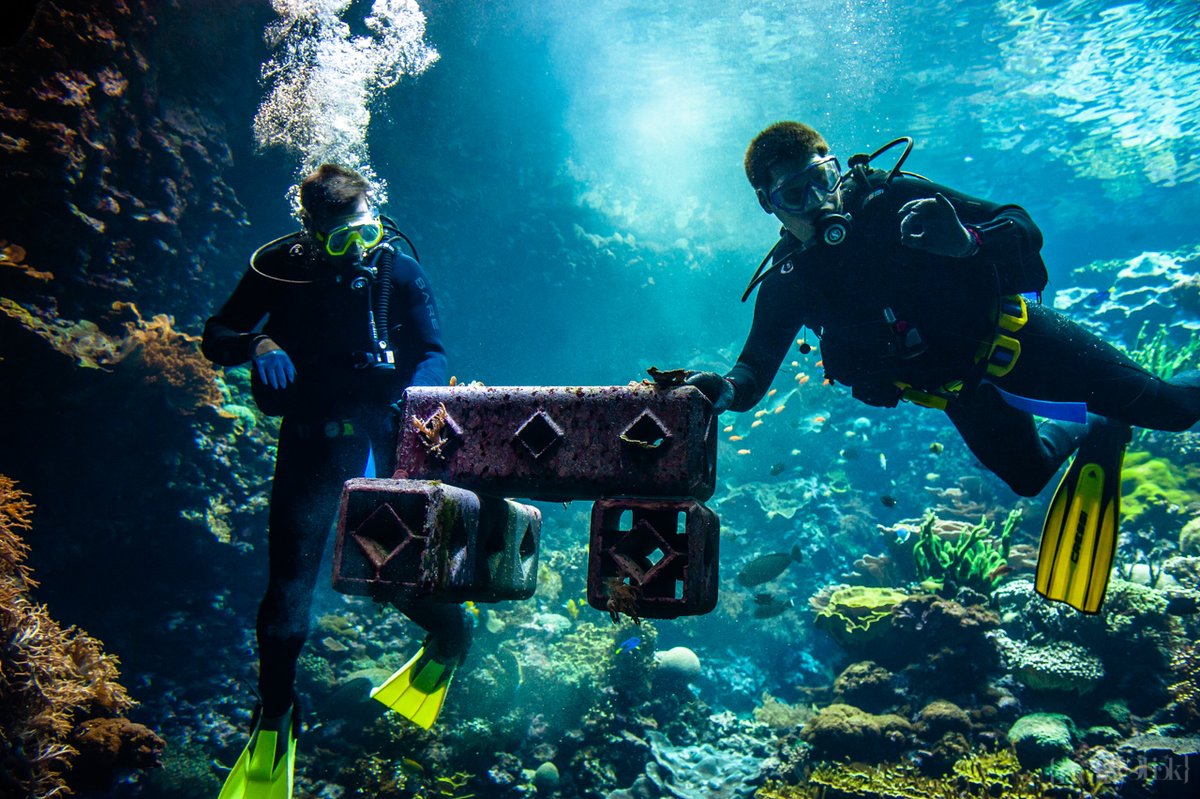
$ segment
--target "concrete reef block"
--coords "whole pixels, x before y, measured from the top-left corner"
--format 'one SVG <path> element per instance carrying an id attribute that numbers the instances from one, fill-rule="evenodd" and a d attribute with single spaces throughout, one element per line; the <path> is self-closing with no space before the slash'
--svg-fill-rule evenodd
<path id="1" fill-rule="evenodd" d="M 537 563 L 542 515 L 538 509 L 508 500 L 479 496 L 470 491 L 437 482 L 363 478 L 347 481 L 342 493 L 334 555 L 333 588 L 344 593 L 370 596 L 382 602 L 401 597 L 427 597 L 448 601 L 493 601 L 530 598 L 536 589 Z"/>
<path id="2" fill-rule="evenodd" d="M 716 429 L 711 406 L 695 387 L 660 388 L 647 384 L 609 387 L 414 387 L 405 392 L 404 417 L 399 438 L 396 478 L 439 480 L 490 494 L 547 500 L 596 499 L 607 496 L 642 496 L 707 499 L 715 489 Z"/>
<path id="3" fill-rule="evenodd" d="M 715 607 L 718 591 L 719 520 L 715 513 L 695 500 L 601 499 L 593 505 L 589 554 L 587 595 L 589 604 L 596 609 L 638 617 L 666 619 L 708 613 Z"/>

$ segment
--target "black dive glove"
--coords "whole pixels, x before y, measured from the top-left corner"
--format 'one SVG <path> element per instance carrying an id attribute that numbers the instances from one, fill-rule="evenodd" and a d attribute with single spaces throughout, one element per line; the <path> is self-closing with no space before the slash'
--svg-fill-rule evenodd
<path id="1" fill-rule="evenodd" d="M 714 412 L 718 414 L 723 412 L 729 408 L 734 398 L 735 388 L 732 382 L 717 373 L 709 371 L 692 371 L 687 376 L 684 382 L 699 389 L 713 406 Z"/>
<path id="2" fill-rule="evenodd" d="M 853 397 L 862 402 L 877 407 L 896 407 L 902 397 L 902 391 L 894 383 L 882 381 L 855 383 L 851 388 Z"/>
<path id="3" fill-rule="evenodd" d="M 935 198 L 916 199 L 905 203 L 899 210 L 901 243 L 908 247 L 947 257 L 964 258 L 974 255 L 979 250 L 979 240 L 976 234 L 962 224 L 951 202 L 939 192 Z"/>

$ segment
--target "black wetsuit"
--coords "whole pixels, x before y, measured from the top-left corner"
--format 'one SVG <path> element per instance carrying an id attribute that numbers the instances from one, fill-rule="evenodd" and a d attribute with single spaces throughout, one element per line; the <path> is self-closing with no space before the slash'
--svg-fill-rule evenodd
<path id="1" fill-rule="evenodd" d="M 939 391 L 952 381 L 964 381 L 962 393 L 947 405 L 947 415 L 977 458 L 1021 495 L 1037 494 L 1078 444 L 1082 430 L 1054 424 L 1036 425 L 1033 417 L 1008 405 L 984 378 L 986 364 L 978 358 L 997 331 L 997 297 L 1040 289 L 1042 235 L 1023 208 L 982 201 L 916 177 L 900 176 L 877 195 L 852 184 L 844 201 L 852 216 L 852 230 L 844 242 L 833 247 L 816 241 L 806 248 L 785 232 L 771 270 L 760 284 L 751 331 L 736 365 L 727 375 L 736 388 L 731 410 L 745 411 L 760 402 L 802 326 L 818 335 L 827 379 L 851 386 L 853 396 L 871 405 L 895 406 L 902 396 L 897 381 L 925 391 Z M 1138 426 L 1169 430 L 1185 430 L 1200 419 L 1200 386 L 1192 375 L 1169 382 L 1156 378 L 1113 347 L 1047 307 L 1030 302 L 1028 323 L 1014 336 L 1023 346 L 1014 370 L 993 382 L 1013 394 L 1053 401 L 1086 401 L 1090 412 Z M 900 241 L 898 208 L 911 199 L 933 197 L 940 192 L 952 202 L 961 221 L 980 235 L 979 252 L 967 258 L 944 257 L 905 246 Z"/>
<path id="2" fill-rule="evenodd" d="M 262 249 L 226 303 L 205 325 L 202 348 L 207 358 L 220 365 L 233 366 L 248 361 L 261 337 L 268 336 L 294 361 L 297 377 L 284 392 L 256 385 L 256 395 L 267 412 L 283 415 L 269 509 L 269 583 L 257 617 L 262 705 L 267 716 L 283 714 L 291 703 L 296 661 L 309 631 L 311 603 L 322 555 L 336 513 L 344 481 L 364 474 L 370 452 L 379 475 L 390 476 L 395 465 L 396 423 L 391 407 L 408 385 L 445 385 L 448 370 L 435 304 L 425 274 L 416 261 L 398 252 L 392 259 L 387 339 L 396 352 L 394 369 L 368 366 L 376 346 L 369 311 L 383 279 L 368 281 L 369 287 L 351 288 L 352 276 L 345 268 L 311 255 L 307 238 L 295 233 Z M 436 629 L 463 650 L 469 643 L 469 619 L 459 606 L 425 601 L 396 606 L 427 630 Z"/>

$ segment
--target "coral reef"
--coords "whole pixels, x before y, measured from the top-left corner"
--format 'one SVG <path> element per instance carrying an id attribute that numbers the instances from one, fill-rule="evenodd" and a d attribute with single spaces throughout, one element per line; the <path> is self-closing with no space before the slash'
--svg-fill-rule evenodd
<path id="1" fill-rule="evenodd" d="M 918 581 L 930 580 L 987 593 L 993 589 L 1008 571 L 1009 549 L 1013 531 L 1021 517 L 1020 510 L 1014 510 L 1004 521 L 1000 535 L 993 538 L 995 523 L 984 520 L 978 524 L 950 530 L 933 515 L 928 515 L 917 534 L 917 539 L 912 552 Z"/>
<path id="2" fill-rule="evenodd" d="M 839 702 L 876 712 L 892 706 L 900 697 L 894 674 L 872 661 L 862 661 L 848 665 L 834 681 L 833 688 L 834 694 Z"/>
<path id="3" fill-rule="evenodd" d="M 654 799 L 659 796 L 673 799 L 739 799 L 753 796 L 760 779 L 759 759 L 748 753 L 744 754 L 706 744 L 686 746 L 675 746 L 663 735 L 652 730 L 646 736 L 652 758 L 646 765 L 645 773 L 639 776 L 631 788 L 612 791 L 607 794 L 607 799 Z"/>
<path id="4" fill-rule="evenodd" d="M 1156 457 L 1145 451 L 1130 451 L 1126 456 L 1122 475 L 1123 489 L 1121 503 L 1122 516 L 1132 522 L 1155 508 L 1168 509 L 1172 507 L 1183 508 L 1200 502 L 1200 464 L 1176 465 L 1166 458 Z"/>
<path id="5" fill-rule="evenodd" d="M 1096 688 L 1104 677 L 1104 666 L 1098 657 L 1080 645 L 1063 642 L 1040 646 L 1012 640 L 1002 633 L 997 633 L 994 637 L 1007 669 L 1023 684 L 1036 691 L 1072 692 L 1079 695 L 1090 693 Z"/>
<path id="6" fill-rule="evenodd" d="M 805 723 L 801 733 L 803 740 L 812 746 L 817 757 L 826 760 L 852 759 L 879 762 L 897 755 L 909 746 L 914 731 L 907 719 L 895 714 L 874 715 L 850 705 L 835 703 L 821 709 L 814 718 Z"/>
<path id="7" fill-rule="evenodd" d="M 917 766 L 907 762 L 876 765 L 858 763 L 848 764 L 822 763 L 812 770 L 804 783 L 794 785 L 782 782 L 769 783 L 757 793 L 757 799 L 829 799 L 836 796 L 842 799 L 957 799 L 964 796 L 987 797 L 1004 797 L 1008 799 L 1042 799 L 1053 785 L 1040 776 L 1023 770 L 1010 750 L 1001 750 L 994 752 L 973 753 L 957 760 L 946 777 L 934 777 L 923 774 Z"/>
<path id="8" fill-rule="evenodd" d="M 1023 767 L 1030 769 L 1041 768 L 1070 755 L 1079 739 L 1079 734 L 1071 718 L 1061 714 L 1037 713 L 1021 717 L 1009 730 L 1008 739 Z"/>
<path id="9" fill-rule="evenodd" d="M 1144 252 L 1131 259 L 1095 262 L 1074 270 L 1068 283 L 1071 287 L 1057 292 L 1054 298 L 1054 307 L 1069 312 L 1073 317 L 1105 338 L 1129 341 L 1136 341 L 1140 332 L 1148 326 L 1152 329 L 1170 331 L 1174 339 L 1185 338 L 1195 328 L 1198 312 L 1195 282 L 1196 262 L 1200 255 L 1200 248 L 1194 245 L 1171 252 Z M 1152 358 L 1142 357 L 1148 366 L 1163 366 Z M 1135 358 L 1142 347 L 1134 347 Z"/>
<path id="10" fill-rule="evenodd" d="M 893 610 L 910 595 L 902 591 L 880 587 L 835 585 L 828 587 L 810 599 L 810 606 L 814 609 L 816 626 L 830 634 L 839 644 L 851 650 L 861 649 L 890 631 Z"/>
<path id="11" fill-rule="evenodd" d="M 135 704 L 120 684 L 117 658 L 104 652 L 100 642 L 74 627 L 64 629 L 29 594 L 37 585 L 25 560 L 29 550 L 20 533 L 31 529 L 32 503 L 10 478 L 0 475 L 0 748 L 0 759 L 6 766 L 1 785 L 5 796 L 49 796 L 71 785 L 106 786 L 114 768 L 155 766 L 164 743 L 151 731 L 120 717 Z"/>

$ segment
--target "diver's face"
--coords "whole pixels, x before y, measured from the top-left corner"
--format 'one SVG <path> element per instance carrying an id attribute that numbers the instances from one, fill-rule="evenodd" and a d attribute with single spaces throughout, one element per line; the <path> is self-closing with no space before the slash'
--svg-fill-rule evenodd
<path id="1" fill-rule="evenodd" d="M 356 217 L 366 217 L 372 215 L 372 209 L 366 197 L 360 197 L 356 203 L 345 211 L 329 217 L 310 217 L 307 223 L 308 229 L 322 245 L 326 245 L 326 236 L 333 230 L 347 224 L 347 220 Z M 356 243 L 339 254 L 331 254 L 325 246 L 319 246 L 318 250 L 323 260 L 334 265 L 352 264 L 363 257 L 363 247 Z"/>
<path id="2" fill-rule="evenodd" d="M 840 188 L 829 194 L 821 204 L 803 212 L 790 211 L 766 201 L 764 208 L 774 215 L 787 230 L 802 243 L 808 243 L 817 233 L 815 222 L 823 213 L 841 210 L 841 192 Z M 797 175 L 809 169 L 816 157 L 809 159 L 786 159 L 775 163 L 768 170 L 769 179 L 765 193 L 768 197 L 775 193 Z"/>

